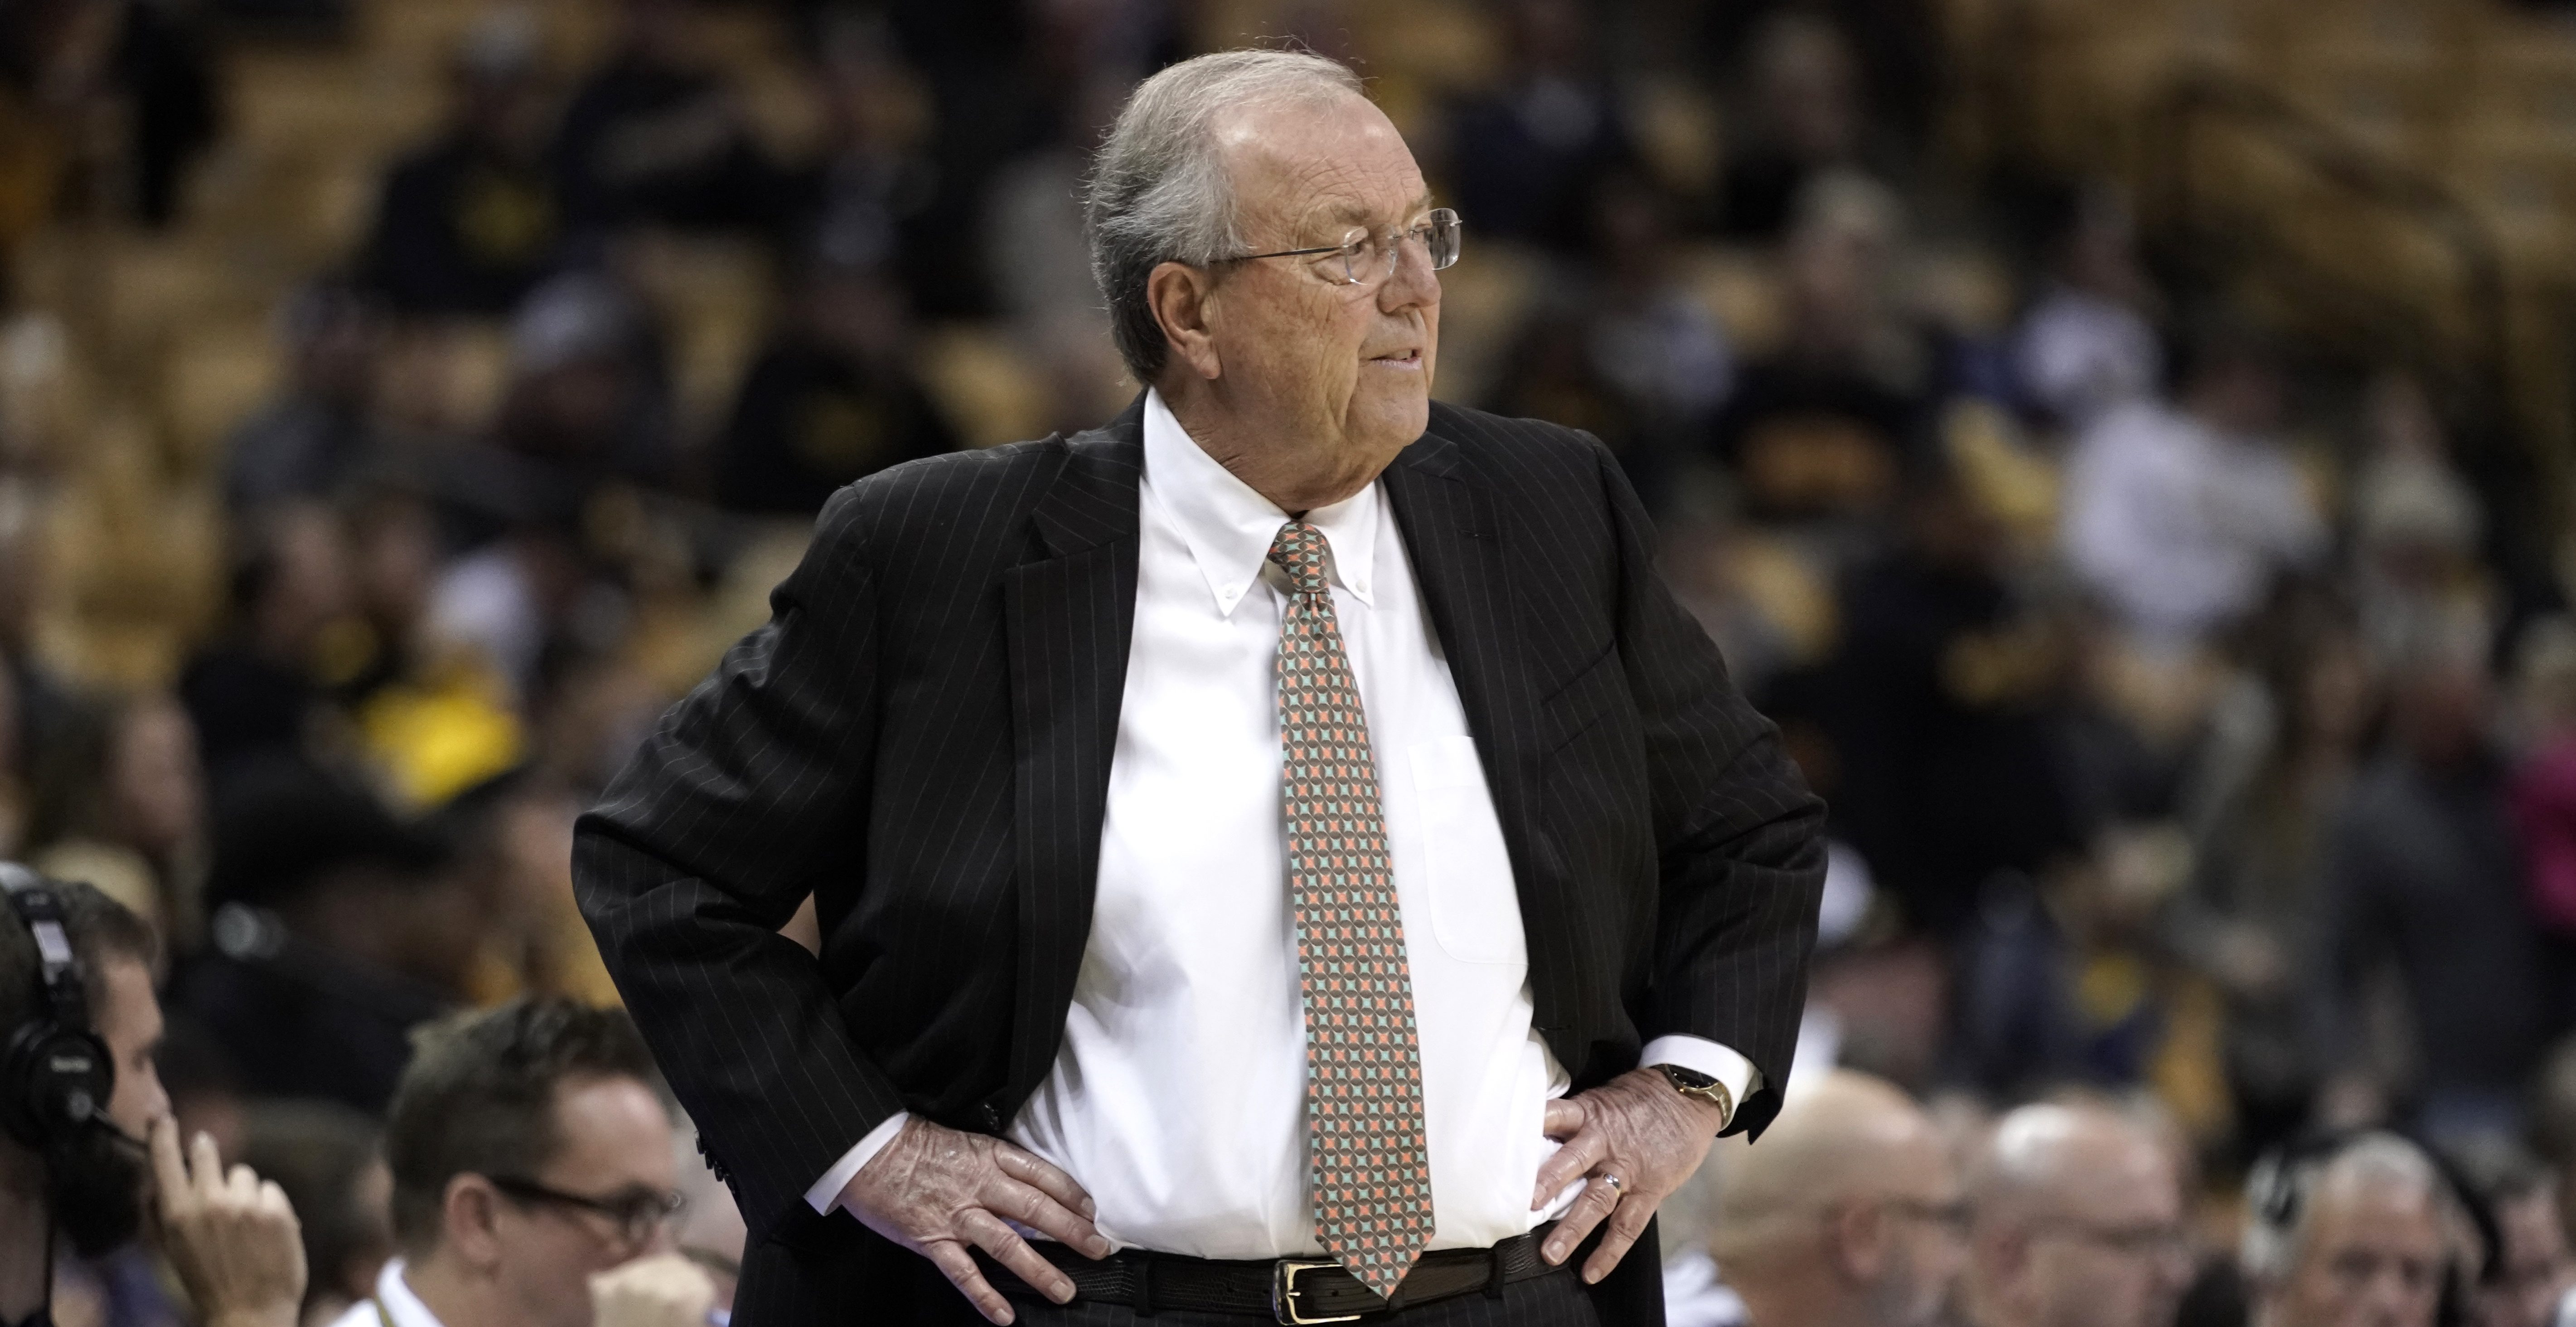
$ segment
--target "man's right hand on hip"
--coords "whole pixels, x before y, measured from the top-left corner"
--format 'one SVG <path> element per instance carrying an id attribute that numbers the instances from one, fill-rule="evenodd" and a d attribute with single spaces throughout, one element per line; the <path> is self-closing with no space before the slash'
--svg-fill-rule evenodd
<path id="1" fill-rule="evenodd" d="M 1095 1204 L 1065 1172 L 1004 1140 L 940 1127 L 916 1116 L 844 1186 L 837 1203 L 874 1231 L 930 1259 L 991 1322 L 1007 1325 L 1015 1317 L 1007 1301 L 980 1272 L 968 1247 L 980 1248 L 1028 1284 L 1060 1304 L 1074 1295 L 1073 1282 L 1031 1247 L 1011 1223 L 1049 1236 L 1092 1258 L 1106 1257 L 1114 1248 L 1090 1222 Z"/>

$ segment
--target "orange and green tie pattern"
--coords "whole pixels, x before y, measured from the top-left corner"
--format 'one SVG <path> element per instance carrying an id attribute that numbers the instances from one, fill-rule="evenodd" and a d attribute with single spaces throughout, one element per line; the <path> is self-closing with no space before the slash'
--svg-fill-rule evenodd
<path id="1" fill-rule="evenodd" d="M 1434 1218 L 1425 1139 L 1419 1050 L 1406 947 L 1365 715 L 1339 632 L 1326 574 L 1327 543 L 1319 529 L 1291 521 L 1276 536 L 1268 558 L 1284 571 L 1292 589 L 1283 616 L 1277 697 L 1283 750 L 1289 886 L 1297 931 L 1300 988 L 1308 1035 L 1307 1103 L 1312 1204 L 1317 1238 L 1323 1249 L 1378 1294 L 1390 1298 L 1434 1232 Z"/>

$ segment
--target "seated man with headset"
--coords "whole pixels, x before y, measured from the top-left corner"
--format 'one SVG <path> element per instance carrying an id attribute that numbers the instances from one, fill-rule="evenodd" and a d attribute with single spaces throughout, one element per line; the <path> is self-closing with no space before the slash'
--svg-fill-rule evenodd
<path id="1" fill-rule="evenodd" d="M 49 880 L 13 862 L 0 864 L 0 1111 L 0 1327 L 51 1327 L 55 1261 L 63 1251 L 92 1257 L 119 1248 L 138 1234 L 147 1195 L 157 1204 L 162 1250 L 186 1288 L 205 1327 L 294 1327 L 307 1276 L 296 1221 L 281 1191 L 238 1166 L 226 1174 L 209 1139 L 201 1134 L 185 1156 L 152 1060 L 162 1021 L 151 978 L 156 942 L 146 923 L 92 887 Z"/>
<path id="2" fill-rule="evenodd" d="M 2248 1177 L 2241 1261 L 2252 1296 L 2251 1327 L 2466 1327 L 2474 1321 L 2471 1293 L 2486 1278 L 2497 1239 L 2491 1220 L 2438 1158 L 2397 1133 L 2370 1131 L 2325 1135 L 2293 1143 L 2260 1159 Z"/>

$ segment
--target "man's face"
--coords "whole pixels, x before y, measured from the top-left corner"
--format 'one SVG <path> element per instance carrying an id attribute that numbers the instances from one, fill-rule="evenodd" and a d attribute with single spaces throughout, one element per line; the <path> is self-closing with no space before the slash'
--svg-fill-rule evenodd
<path id="1" fill-rule="evenodd" d="M 2314 1196 L 2304 1246 L 2287 1279 L 2266 1296 L 2273 1301 L 2263 1320 L 2272 1327 L 2431 1327 L 2438 1308 L 2447 1256 L 2445 1239 L 2430 1198 L 2404 1183 L 2364 1179 L 2321 1187 Z"/>
<path id="2" fill-rule="evenodd" d="M 1872 1320 L 1881 1327 L 1927 1327 L 1940 1321 L 1966 1257 L 1963 1196 L 1955 1171 L 1936 1139 L 1927 1132 L 1916 1149 L 1891 1168 L 1887 1216 L 1887 1252 L 1871 1295 Z"/>
<path id="3" fill-rule="evenodd" d="M 1425 430 L 1437 347 L 1440 284 L 1421 245 L 1407 240 L 1393 276 L 1348 284 L 1338 255 L 1265 259 L 1221 265 L 1208 314 L 1224 391 L 1237 413 L 1260 412 L 1261 417 L 1327 444 L 1335 472 L 1371 477 Z M 1420 170 L 1396 129 L 1374 105 L 1354 94 L 1326 106 L 1255 107 L 1220 120 L 1217 135 L 1234 185 L 1246 252 L 1259 253 L 1338 245 L 1355 227 L 1379 233 L 1417 225 L 1432 205 Z"/>
<path id="4" fill-rule="evenodd" d="M 2502 1242 L 2501 1276 L 2482 1296 L 2483 1327 L 2550 1327 L 2558 1300 L 2576 1281 L 2576 1265 L 2572 1265 L 2553 1193 L 2545 1189 L 2499 1204 L 2496 1215 Z"/>
<path id="5" fill-rule="evenodd" d="M 557 1090 L 556 1123 L 562 1149 L 531 1179 L 556 1193 L 613 1203 L 672 1192 L 677 1180 L 674 1133 L 660 1099 L 641 1082 L 621 1077 L 569 1081 Z M 671 1244 L 667 1224 L 656 1224 L 638 1239 L 604 1214 L 567 1204 L 505 1200 L 498 1204 L 494 1234 L 500 1253 L 499 1277 L 530 1327 L 592 1327 L 589 1276 L 645 1254 L 664 1251 Z"/>
<path id="6" fill-rule="evenodd" d="M 2130 1139 L 2118 1148 L 2085 1149 L 2098 1155 L 2082 1158 L 2030 1228 L 2025 1290 L 2036 1327 L 2169 1327 L 2193 1270 L 2179 1187 L 2167 1157 L 2144 1139 Z"/>
<path id="7" fill-rule="evenodd" d="M 106 997 L 96 1016 L 97 1030 L 115 1066 L 115 1079 L 106 1114 L 116 1127 L 135 1139 L 146 1138 L 153 1121 L 171 1112 L 170 1099 L 158 1077 L 154 1057 L 163 1036 L 163 1018 L 154 993 L 152 975 L 144 963 L 128 957 L 109 957 L 98 970 Z"/>

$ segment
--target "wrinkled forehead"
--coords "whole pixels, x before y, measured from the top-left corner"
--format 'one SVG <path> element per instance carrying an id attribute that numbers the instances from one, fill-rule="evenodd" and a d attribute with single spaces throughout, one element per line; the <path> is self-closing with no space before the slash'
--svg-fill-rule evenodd
<path id="1" fill-rule="evenodd" d="M 2075 1214 L 2101 1220 L 2174 1214 L 2180 1209 L 2180 1186 L 2172 1158 L 2154 1140 L 2123 1126 L 2103 1125 L 2092 1127 L 2051 1158 L 2040 1187 L 2056 1205 Z"/>
<path id="2" fill-rule="evenodd" d="M 2437 1259 L 2447 1250 L 2439 1196 L 2417 1184 L 2375 1176 L 2361 1176 L 2323 1185 L 2310 1197 L 2310 1251 L 2330 1258 L 2349 1253 Z"/>
<path id="3" fill-rule="evenodd" d="M 1220 152 L 1234 188 L 1239 221 L 1247 239 L 1286 242 L 1331 242 L 1352 227 L 1384 227 L 1411 221 L 1430 206 L 1428 191 L 1414 156 L 1391 122 L 1374 104 L 1354 94 L 1318 101 L 1304 99 L 1251 105 L 1224 114 L 1214 127 Z"/>

